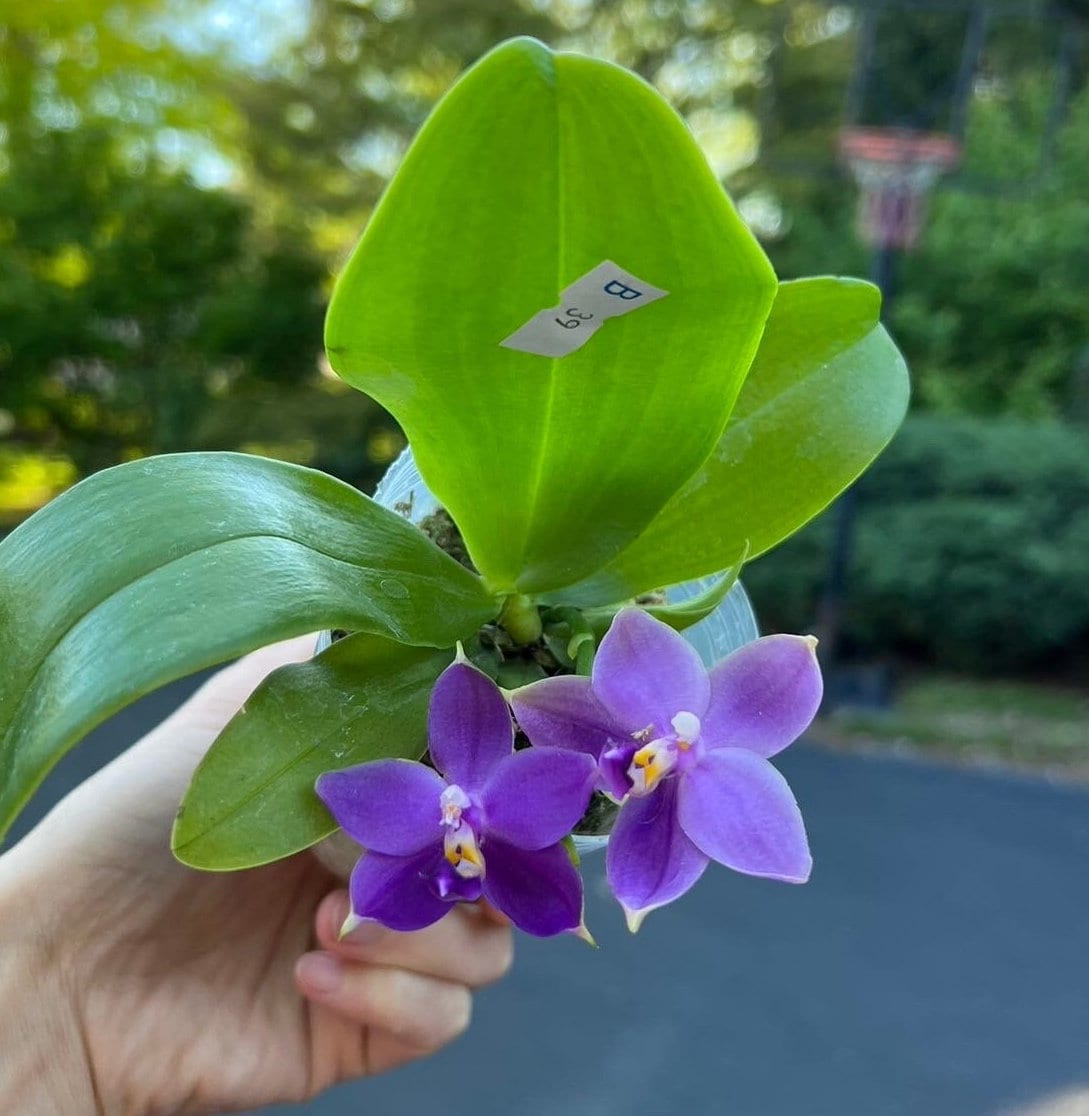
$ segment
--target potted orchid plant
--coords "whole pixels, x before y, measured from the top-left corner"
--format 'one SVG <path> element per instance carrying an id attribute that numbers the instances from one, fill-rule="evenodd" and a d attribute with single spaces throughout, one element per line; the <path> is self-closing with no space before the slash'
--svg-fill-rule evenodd
<path id="1" fill-rule="evenodd" d="M 241 870 L 295 854 L 342 832 L 355 842 L 351 915 L 406 929 L 429 924 L 458 902 L 485 897 L 531 934 L 583 933 L 582 890 L 571 835 L 611 833 L 606 874 L 632 925 L 690 888 L 711 859 L 746 872 L 800 882 L 811 863 L 797 804 L 769 759 L 806 728 L 821 699 L 813 639 L 784 635 L 750 641 L 719 662 L 680 634 L 732 601 L 740 567 L 792 534 L 852 482 L 889 441 L 907 408 L 907 370 L 879 321 L 879 292 L 859 280 L 824 278 L 779 283 L 680 119 L 647 84 L 615 66 L 520 39 L 499 46 L 462 77 L 425 123 L 336 285 L 328 315 L 325 347 L 334 370 L 389 409 L 406 431 L 419 478 L 390 508 L 323 474 L 282 462 L 229 453 L 179 454 L 128 463 L 90 477 L 32 517 L 0 545 L 0 836 L 55 762 L 93 727 L 151 689 L 279 638 L 329 631 L 314 659 L 274 671 L 221 734 L 196 772 L 176 820 L 172 847 L 184 864 L 211 871 Z M 709 578 L 681 600 L 662 589 Z"/>

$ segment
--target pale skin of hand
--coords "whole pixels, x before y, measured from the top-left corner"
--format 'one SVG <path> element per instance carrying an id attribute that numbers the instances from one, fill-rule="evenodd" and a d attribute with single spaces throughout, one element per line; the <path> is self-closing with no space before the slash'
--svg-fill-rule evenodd
<path id="1" fill-rule="evenodd" d="M 195 766 L 215 736 L 264 676 L 277 666 L 309 657 L 315 645 L 310 637 L 264 649 L 215 675 L 192 699 L 125 754 L 71 794 L 24 841 L 0 858 L 0 1111 L 38 1116 L 158 1116 L 235 1111 L 308 1098 L 334 1084 L 394 1068 L 433 1052 L 463 1032 L 470 1019 L 471 991 L 501 977 L 511 964 L 511 932 L 504 919 L 483 906 L 459 907 L 427 930 L 403 935 L 366 923 L 340 943 L 336 937 L 349 908 L 344 886 L 307 852 L 265 868 L 220 875 L 195 872 L 176 863 L 168 847 L 172 819 Z"/>

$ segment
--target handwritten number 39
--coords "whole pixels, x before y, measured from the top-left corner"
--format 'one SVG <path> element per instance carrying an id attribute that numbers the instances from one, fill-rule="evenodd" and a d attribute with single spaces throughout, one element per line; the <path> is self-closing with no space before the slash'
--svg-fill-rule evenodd
<path id="1" fill-rule="evenodd" d="M 555 321 L 565 329 L 572 329 L 577 328 L 583 322 L 591 320 L 595 316 L 590 313 L 580 313 L 577 307 L 565 309 L 566 318 L 556 318 Z"/>

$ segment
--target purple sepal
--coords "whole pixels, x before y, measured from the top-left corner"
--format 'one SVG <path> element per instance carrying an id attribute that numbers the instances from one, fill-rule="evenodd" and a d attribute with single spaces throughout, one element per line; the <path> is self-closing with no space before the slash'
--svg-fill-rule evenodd
<path id="1" fill-rule="evenodd" d="M 677 898 L 695 883 L 706 868 L 709 858 L 688 837 L 678 822 L 676 806 L 677 778 L 671 778 L 663 781 L 655 791 L 643 797 L 629 797 L 620 809 L 606 852 L 606 873 L 612 892 L 629 913 L 640 916 Z"/>
<path id="2" fill-rule="evenodd" d="M 341 771 L 324 774 L 317 779 L 316 791 L 339 825 L 354 840 L 366 849 L 385 854 L 405 856 L 418 852 L 441 836 L 441 817 L 438 800 L 446 784 L 438 773 L 421 764 L 406 760 L 391 759 L 374 761 Z"/>
<path id="3" fill-rule="evenodd" d="M 567 931 L 577 931 L 582 924 L 583 900 L 582 880 L 563 845 L 559 843 L 533 852 L 520 849 L 491 836 L 485 847 L 486 871 L 484 881 L 484 895 L 492 905 L 507 915 L 517 927 L 534 936 L 547 937 Z"/>
<path id="4" fill-rule="evenodd" d="M 464 662 L 454 662 L 439 678 L 432 693 L 429 710 L 429 738 L 431 759 L 449 782 L 458 785 L 471 794 L 482 787 L 497 764 L 512 752 L 514 737 L 511 716 L 502 695 L 492 680 L 474 667 Z"/>
<path id="5" fill-rule="evenodd" d="M 773 756 L 788 746 L 808 727 L 820 706 L 823 686 L 812 637 L 773 635 L 758 640 L 735 651 L 710 672 L 711 695 L 706 713 L 702 720 L 702 738 L 708 748 L 743 748 L 765 757 Z"/>
<path id="6" fill-rule="evenodd" d="M 481 793 L 484 823 L 490 841 L 498 838 L 525 850 L 538 850 L 554 844 L 568 835 L 585 812 L 596 780 L 596 766 L 591 756 L 562 749 L 533 747 L 510 755 L 496 766 Z"/>
<path id="7" fill-rule="evenodd" d="M 593 694 L 590 678 L 576 676 L 556 676 L 520 688 L 511 694 L 511 705 L 518 724 L 534 746 L 564 748 L 584 752 L 597 759 L 605 749 L 628 739 L 629 735 L 610 715 Z"/>
<path id="8" fill-rule="evenodd" d="M 668 626 L 637 608 L 626 608 L 616 615 L 595 656 L 592 672 L 593 693 L 615 721 L 630 734 L 652 727 L 656 736 L 668 732 L 673 717 L 680 711 L 687 711 L 702 719 L 708 705 L 710 688 L 707 672 L 694 648 Z"/>
<path id="9" fill-rule="evenodd" d="M 786 780 L 766 759 L 747 750 L 727 748 L 709 752 L 682 782 L 678 796 L 678 818 L 683 829 L 701 851 L 720 863 L 743 873 L 797 883 L 807 881 L 813 864 L 802 818 Z"/>
<path id="10" fill-rule="evenodd" d="M 352 873 L 349 884 L 352 912 L 360 918 L 374 919 L 391 929 L 403 931 L 417 930 L 433 924 L 451 909 L 451 903 L 438 897 L 431 883 L 443 861 L 443 851 L 440 843 L 409 857 L 391 856 L 374 852 L 367 853 L 360 859 Z"/>

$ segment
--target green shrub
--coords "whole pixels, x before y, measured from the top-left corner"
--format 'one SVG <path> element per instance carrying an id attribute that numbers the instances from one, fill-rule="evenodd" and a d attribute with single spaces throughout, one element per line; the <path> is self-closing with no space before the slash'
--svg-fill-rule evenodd
<path id="1" fill-rule="evenodd" d="M 1061 657 L 1085 652 L 1089 643 L 1089 438 L 1084 430 L 1052 424 L 914 415 L 860 485 L 855 537 L 849 575 L 844 634 L 849 648 L 862 655 L 909 655 L 941 666 L 979 671 L 1009 671 L 1060 663 Z M 750 566 L 746 580 L 766 630 L 797 630 L 811 627 L 827 569 L 833 513 L 828 512 L 781 548 Z"/>

